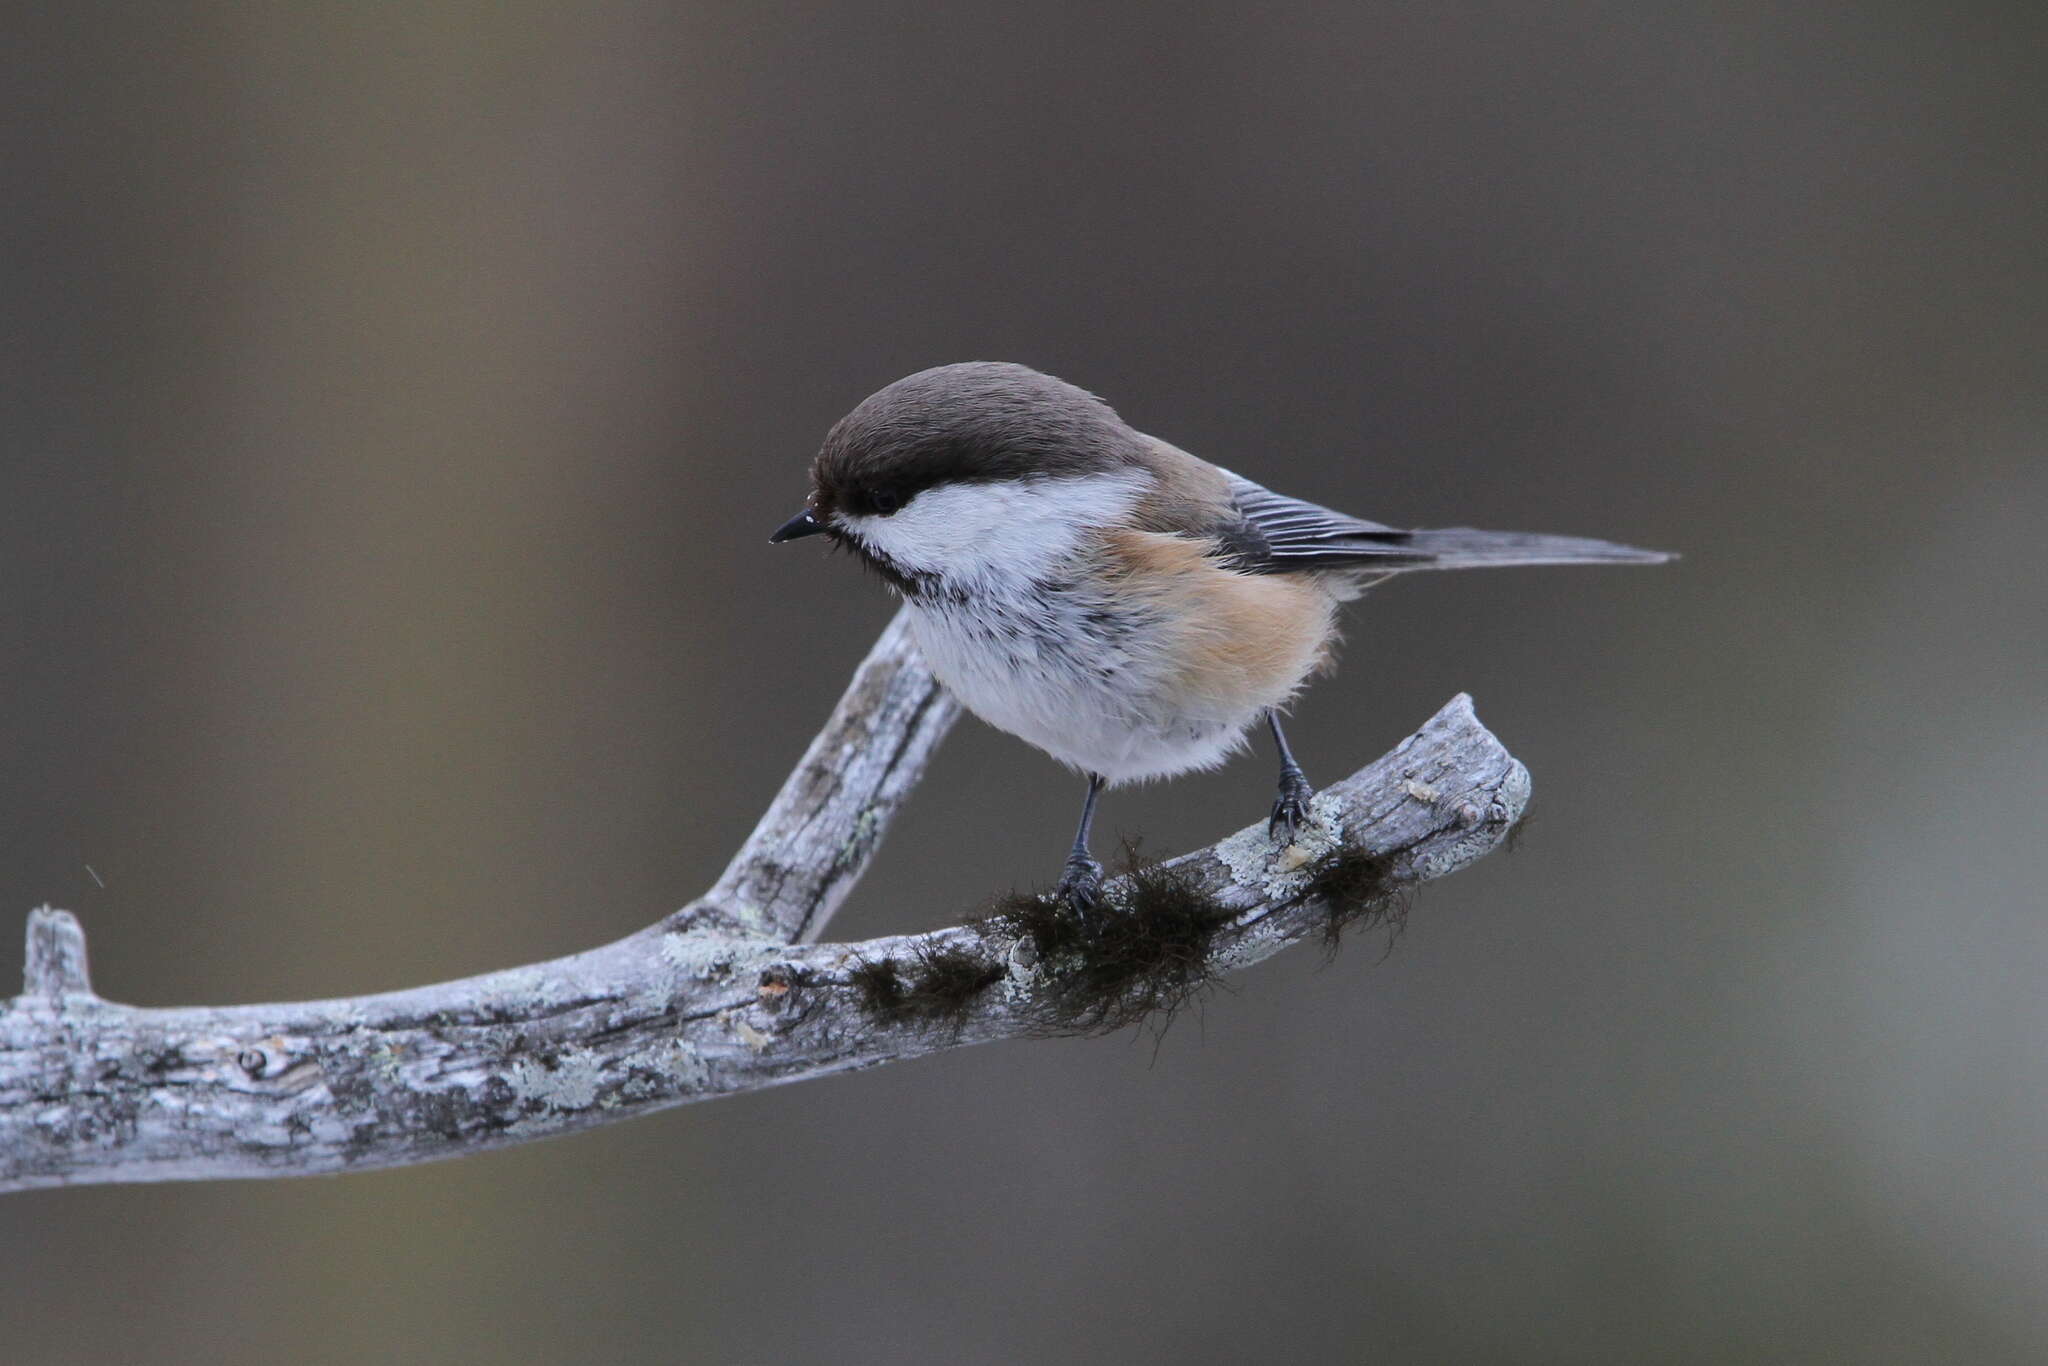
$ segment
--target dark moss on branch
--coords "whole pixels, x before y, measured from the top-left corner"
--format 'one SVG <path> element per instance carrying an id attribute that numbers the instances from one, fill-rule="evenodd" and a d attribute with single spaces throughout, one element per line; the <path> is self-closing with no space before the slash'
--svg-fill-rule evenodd
<path id="1" fill-rule="evenodd" d="M 1312 864 L 1304 890 L 1295 897 L 1295 903 L 1320 902 L 1323 908 L 1322 937 L 1326 953 L 1334 955 L 1347 932 L 1358 927 L 1382 926 L 1388 929 L 1387 951 L 1405 924 L 1413 885 L 1397 876 L 1395 855 L 1342 845 Z"/>
<path id="2" fill-rule="evenodd" d="M 922 945 L 918 948 L 904 1007 L 916 1018 L 928 1022 L 959 1026 L 981 993 L 1000 982 L 1006 973 L 1002 964 L 982 954 L 956 945 Z"/>
<path id="3" fill-rule="evenodd" d="M 998 899 L 988 915 L 967 924 L 989 948 L 981 950 L 947 942 L 916 944 L 907 956 L 859 961 L 845 978 L 866 1017 L 882 1025 L 959 1029 L 982 993 L 1006 976 L 995 947 L 1014 940 L 1039 967 L 1037 990 L 1048 1032 L 1100 1034 L 1147 1022 L 1163 1032 L 1176 1015 L 1216 982 L 1216 938 L 1235 917 L 1193 870 L 1143 862 L 1127 847 L 1128 871 L 1104 887 L 1103 903 L 1085 915 L 1055 896 L 1014 893 Z M 1319 907 L 1324 945 L 1332 954 L 1349 931 L 1364 925 L 1388 929 L 1388 950 L 1404 925 L 1413 884 L 1398 875 L 1396 854 L 1342 846 L 1313 863 L 1290 905 Z"/>
<path id="4" fill-rule="evenodd" d="M 906 962 L 892 957 L 858 962 L 848 973 L 848 984 L 855 992 L 863 1012 L 877 1023 L 959 1029 L 979 996 L 1003 978 L 1004 966 L 990 957 L 956 944 L 918 944 Z"/>
<path id="5" fill-rule="evenodd" d="M 1104 903 L 1084 916 L 1063 900 L 1015 893 L 999 900 L 990 914 L 974 924 L 984 935 L 1015 939 L 1029 946 L 1042 966 L 1041 993 L 1053 1032 L 1105 1033 L 1149 1020 L 1161 1029 L 1216 979 L 1213 962 L 1215 936 L 1233 917 L 1193 874 L 1157 864 L 1136 866 L 1104 889 Z"/>
<path id="6" fill-rule="evenodd" d="M 862 1012 L 872 1018 L 892 1020 L 900 1008 L 905 989 L 895 958 L 885 957 L 877 960 L 860 959 L 848 972 L 847 984 L 854 992 Z"/>

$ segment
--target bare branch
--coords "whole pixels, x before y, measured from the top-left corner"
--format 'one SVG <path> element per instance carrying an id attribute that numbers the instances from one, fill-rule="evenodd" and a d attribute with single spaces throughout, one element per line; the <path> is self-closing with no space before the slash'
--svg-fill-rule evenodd
<path id="1" fill-rule="evenodd" d="M 856 673 L 834 713 L 705 901 L 729 911 L 743 928 L 794 941 L 814 940 L 858 879 L 895 812 L 922 775 L 926 763 L 957 717 L 958 706 L 933 678 L 909 638 L 907 609 L 898 613 Z"/>
<path id="2" fill-rule="evenodd" d="M 66 911 L 32 912 L 24 993 L 0 1009 L 0 1191 L 81 1183 L 299 1175 L 423 1162 L 569 1132 L 683 1103 L 993 1040 L 1114 1026 L 1151 1002 L 1143 975 L 1113 978 L 1096 1011 L 1074 1009 L 1076 984 L 1094 982 L 1102 946 L 1162 896 L 1197 934 L 1168 944 L 1185 982 L 1249 964 L 1393 891 L 1451 872 L 1494 848 L 1524 810 L 1530 780 L 1459 697 L 1390 754 L 1316 798 L 1317 833 L 1275 850 L 1260 824 L 1107 891 L 1132 917 L 1076 930 L 1039 903 L 978 924 L 851 944 L 807 943 L 847 893 L 955 713 L 910 649 L 900 618 L 881 638 L 828 724 L 727 873 L 708 896 L 625 940 L 550 962 L 383 995 L 286 1004 L 154 1009 L 111 1004 L 91 993 L 80 927 Z"/>

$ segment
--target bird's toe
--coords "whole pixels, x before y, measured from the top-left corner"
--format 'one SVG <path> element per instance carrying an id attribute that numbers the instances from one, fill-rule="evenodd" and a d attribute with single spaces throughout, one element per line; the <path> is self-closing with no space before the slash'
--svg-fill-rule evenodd
<path id="1" fill-rule="evenodd" d="M 1310 822 L 1310 804 L 1314 794 L 1312 788 L 1299 773 L 1283 775 L 1278 795 L 1273 805 L 1268 826 L 1269 837 L 1283 844 L 1292 843 L 1303 826 Z"/>
<path id="2" fill-rule="evenodd" d="M 1091 858 L 1078 855 L 1068 858 L 1054 895 L 1082 914 L 1095 909 L 1100 905 L 1103 874 L 1102 864 Z"/>

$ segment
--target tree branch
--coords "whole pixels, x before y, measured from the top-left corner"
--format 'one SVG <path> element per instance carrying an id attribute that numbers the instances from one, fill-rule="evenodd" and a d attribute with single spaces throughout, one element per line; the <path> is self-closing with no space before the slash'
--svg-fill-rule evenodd
<path id="1" fill-rule="evenodd" d="M 922 775 L 925 765 L 958 716 L 958 706 L 930 674 L 909 638 L 907 613 L 899 611 L 858 670 L 838 706 L 728 868 L 703 901 L 730 913 L 742 928 L 794 942 L 814 940 L 857 881 L 896 810 Z"/>
<path id="2" fill-rule="evenodd" d="M 1004 1038 L 1101 1029 L 1177 1002 L 1216 972 L 1237 969 L 1482 856 L 1503 839 L 1526 805 L 1530 778 L 1458 697 L 1388 755 L 1316 797 L 1317 824 L 1293 847 L 1274 849 L 1259 823 L 1211 847 L 1109 885 L 1113 908 L 1084 923 L 1030 898 L 983 922 L 855 944 L 810 943 L 873 856 L 888 822 L 957 714 L 910 647 L 900 615 L 864 662 L 834 714 L 726 873 L 706 896 L 620 942 L 549 962 L 377 996 L 282 1004 L 162 1009 L 121 1006 L 92 994 L 79 922 L 48 907 L 30 913 L 24 993 L 0 1008 L 0 1191 L 79 1183 L 302 1175 L 423 1162 L 565 1133 L 683 1103 Z"/>

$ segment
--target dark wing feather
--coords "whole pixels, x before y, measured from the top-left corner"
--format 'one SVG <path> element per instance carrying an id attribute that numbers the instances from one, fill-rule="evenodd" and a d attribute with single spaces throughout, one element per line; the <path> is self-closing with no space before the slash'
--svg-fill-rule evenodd
<path id="1" fill-rule="evenodd" d="M 1230 476 L 1237 519 L 1221 532 L 1222 554 L 1241 570 L 1257 573 L 1281 573 L 1320 569 L 1389 570 L 1419 567 L 1431 558 L 1411 546 L 1412 534 L 1279 494 L 1234 474 Z"/>
<path id="2" fill-rule="evenodd" d="M 1244 572 L 1273 573 L 1331 570 L 1373 574 L 1412 570 L 1584 563 L 1661 563 L 1670 555 L 1588 538 L 1462 528 L 1399 530 L 1282 495 L 1231 473 L 1232 496 L 1237 518 L 1218 530 L 1219 555 Z"/>

